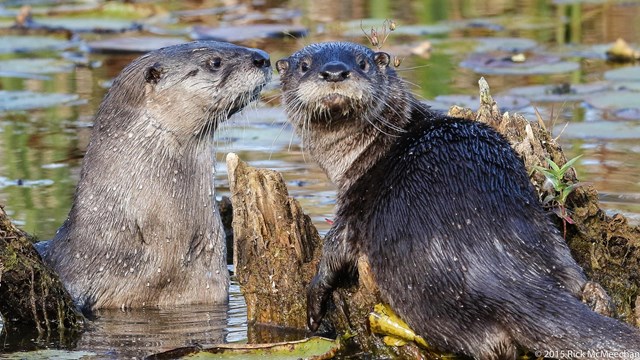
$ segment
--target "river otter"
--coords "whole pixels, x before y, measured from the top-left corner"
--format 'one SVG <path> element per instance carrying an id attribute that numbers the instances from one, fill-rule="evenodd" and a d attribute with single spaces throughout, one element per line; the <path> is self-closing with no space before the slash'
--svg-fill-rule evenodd
<path id="1" fill-rule="evenodd" d="M 640 351 L 640 334 L 630 326 L 595 313 L 578 299 L 586 278 L 541 206 L 521 160 L 502 136 L 486 124 L 448 117 L 431 111 L 414 97 L 390 66 L 390 56 L 353 43 L 322 43 L 308 46 L 277 63 L 287 114 L 305 147 L 338 188 L 336 216 L 325 241 L 318 271 L 308 289 L 308 327 L 316 331 L 325 312 L 332 290 L 357 276 L 356 259 L 362 254 L 366 255 L 383 298 L 405 321 L 431 345 L 444 351 L 472 356 L 481 359 L 514 358 L 521 347 L 552 357 L 568 351 L 588 357 L 587 350 Z"/>
<path id="2" fill-rule="evenodd" d="M 228 275 L 224 235 L 214 196 L 213 175 L 214 159 L 210 141 L 217 126 L 256 98 L 271 78 L 270 58 L 264 51 L 218 42 L 193 42 L 159 49 L 136 59 L 120 73 L 100 105 L 69 215 L 52 240 L 40 250 L 43 257 L 56 271 L 79 307 L 85 310 L 120 307 L 133 308 L 200 303 L 226 303 L 228 296 Z"/>

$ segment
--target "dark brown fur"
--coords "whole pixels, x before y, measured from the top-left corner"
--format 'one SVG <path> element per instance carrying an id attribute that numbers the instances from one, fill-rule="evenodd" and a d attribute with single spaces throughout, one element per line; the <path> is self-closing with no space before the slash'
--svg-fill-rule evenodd
<path id="1" fill-rule="evenodd" d="M 79 306 L 84 309 L 100 308 L 160 306 L 197 303 L 226 303 L 228 295 L 228 276 L 224 236 L 214 197 L 212 136 L 218 125 L 257 97 L 262 87 L 270 80 L 271 70 L 268 55 L 261 51 L 218 42 L 194 42 L 160 49 L 142 56 L 126 67 L 116 79 L 99 108 L 69 216 L 56 235 L 41 251 L 46 262 L 52 265 Z"/>
<path id="2" fill-rule="evenodd" d="M 357 274 L 356 261 L 361 254 L 366 255 L 382 296 L 400 316 L 430 344 L 444 351 L 469 355 L 480 359 L 515 358 L 519 348 L 541 351 L 543 355 L 601 357 L 607 354 L 586 351 L 640 351 L 640 335 L 636 329 L 591 311 L 579 298 L 586 279 L 557 230 L 553 227 L 539 203 L 522 162 L 503 137 L 487 125 L 449 117 L 432 112 L 409 93 L 402 81 L 389 66 L 389 56 L 352 43 L 323 43 L 309 46 L 278 62 L 286 110 L 305 147 L 338 187 L 336 221 L 325 239 L 319 271 L 308 289 L 308 322 L 312 331 L 317 328 L 325 312 L 333 288 L 349 283 Z"/>

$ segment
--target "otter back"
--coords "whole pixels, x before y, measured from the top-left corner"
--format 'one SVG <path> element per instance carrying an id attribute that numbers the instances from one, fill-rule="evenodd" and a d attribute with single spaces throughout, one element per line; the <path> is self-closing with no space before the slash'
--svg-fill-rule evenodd
<path id="1" fill-rule="evenodd" d="M 359 256 L 366 255 L 382 296 L 407 323 L 430 344 L 444 351 L 464 354 L 481 359 L 515 358 L 518 348 L 552 352 L 568 351 L 588 357 L 612 351 L 640 351 L 640 333 L 625 324 L 595 313 L 579 300 L 586 279 L 563 240 L 541 207 L 523 164 L 505 139 L 489 126 L 432 112 L 407 91 L 404 83 L 390 66 L 390 56 L 353 43 L 322 43 L 309 46 L 278 62 L 287 114 L 306 148 L 338 187 L 336 218 L 324 242 L 318 273 L 309 286 L 307 298 L 309 328 L 316 331 L 326 310 L 333 288 L 350 283 Z"/>

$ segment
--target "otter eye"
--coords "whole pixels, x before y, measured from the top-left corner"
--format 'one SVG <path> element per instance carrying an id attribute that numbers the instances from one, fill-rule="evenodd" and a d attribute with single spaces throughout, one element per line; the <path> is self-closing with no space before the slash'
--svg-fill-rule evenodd
<path id="1" fill-rule="evenodd" d="M 360 58 L 362 59 L 358 60 L 358 66 L 359 66 L 361 70 L 366 71 L 368 67 L 368 63 L 365 58 Z"/>
<path id="2" fill-rule="evenodd" d="M 220 68 L 221 66 L 221 58 L 217 57 L 210 59 L 207 62 L 207 66 L 212 70 L 216 70 Z"/>
<path id="3" fill-rule="evenodd" d="M 306 61 L 302 61 L 300 64 L 300 70 L 303 72 L 307 72 L 309 69 L 309 63 Z"/>

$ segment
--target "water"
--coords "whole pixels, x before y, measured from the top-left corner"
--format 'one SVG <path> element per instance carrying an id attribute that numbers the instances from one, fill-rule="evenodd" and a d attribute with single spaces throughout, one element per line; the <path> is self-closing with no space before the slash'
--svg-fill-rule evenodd
<path id="1" fill-rule="evenodd" d="M 506 93 L 514 88 L 535 85 L 585 84 L 602 82 L 607 71 L 632 65 L 609 65 L 600 55 L 584 56 L 621 37 L 637 47 L 640 42 L 640 1 L 555 6 L 547 1 L 522 1 L 470 2 L 430 1 L 365 2 L 361 1 L 286 2 L 270 1 L 253 6 L 239 5 L 230 10 L 236 17 L 283 16 L 272 8 L 301 8 L 301 17 L 296 20 L 311 29 L 310 36 L 304 39 L 248 40 L 244 45 L 262 48 L 271 54 L 273 62 L 312 42 L 331 40 L 364 41 L 359 22 L 349 23 L 354 18 L 394 18 L 399 28 L 382 48 L 405 59 L 398 71 L 408 80 L 417 95 L 432 103 L 437 96 L 455 94 L 476 95 L 478 77 L 485 74 L 494 95 Z M 0 112 L 0 202 L 20 227 L 42 239 L 49 239 L 68 214 L 90 132 L 89 124 L 110 81 L 135 55 L 88 54 L 90 62 L 103 64 L 97 68 L 79 67 L 24 77 L 0 77 L 0 90 L 29 90 L 35 92 L 77 94 L 79 98 L 68 105 L 32 110 Z M 597 187 L 604 208 L 611 212 L 621 212 L 633 221 L 640 222 L 640 119 L 615 110 L 599 109 L 580 101 L 539 102 L 529 96 L 530 104 L 516 110 L 533 120 L 536 107 L 554 131 L 569 158 L 583 154 L 576 166 L 580 179 Z M 280 106 L 277 89 L 265 93 L 263 102 L 237 115 L 220 129 L 216 138 L 218 196 L 229 195 L 224 155 L 231 150 L 254 166 L 272 168 L 282 172 L 292 196 L 298 199 L 321 232 L 328 230 L 327 218 L 331 218 L 335 194 L 333 187 L 311 159 L 301 151 L 299 140 L 293 135 Z M 230 308 L 200 307 L 129 312 L 102 311 L 90 330 L 78 340 L 76 347 L 108 356 L 115 354 L 132 357 L 195 343 L 206 345 L 224 341 L 235 342 L 245 340 L 246 320 L 241 297 L 236 290 L 232 295 Z M 476 73 L 471 69 L 458 66 L 476 47 L 469 38 L 493 38 L 513 37 L 535 40 L 534 46 L 526 55 L 558 56 L 577 63 L 577 69 L 561 73 L 509 75 Z M 209 15 L 176 18 L 174 22 L 158 20 L 152 25 L 168 34 L 181 35 L 193 24 L 218 25 L 221 18 Z M 175 11 L 219 6 L 215 1 L 158 2 L 158 6 Z M 0 60 L 20 58 L 60 58 L 59 51 L 46 51 L 22 54 L 0 54 Z M 407 49 L 429 39 L 433 49 L 429 56 L 412 56 Z M 403 27 L 409 30 L 413 24 L 438 26 L 401 34 Z M 88 40 L 115 37 L 83 33 L 81 37 Z M 242 23 L 229 15 L 228 23 Z M 432 35 L 415 35 L 422 31 L 432 31 Z M 379 27 L 383 20 L 375 20 L 374 24 Z"/>

